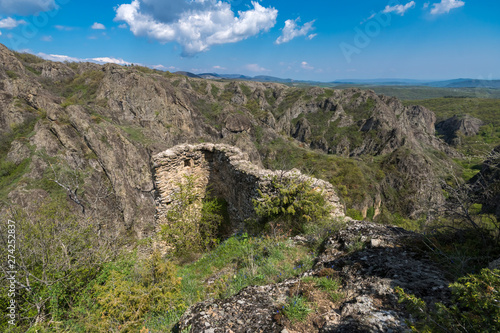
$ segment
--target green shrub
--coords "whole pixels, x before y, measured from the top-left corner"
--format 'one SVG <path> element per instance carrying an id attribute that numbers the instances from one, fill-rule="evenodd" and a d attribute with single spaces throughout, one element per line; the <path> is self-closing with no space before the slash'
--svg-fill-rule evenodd
<path id="1" fill-rule="evenodd" d="M 351 208 L 350 208 L 348 209 L 347 210 L 346 215 L 356 220 L 363 220 L 363 214 L 359 211 L 355 209 Z"/>
<path id="2" fill-rule="evenodd" d="M 117 270 L 112 270 L 103 285 L 97 285 L 93 287 L 100 314 L 100 328 L 108 331 L 118 326 L 120 332 L 136 330 L 141 327 L 146 314 L 152 315 L 163 314 L 173 311 L 184 310 L 185 306 L 181 296 L 181 279 L 177 277 L 177 272 L 175 267 L 171 262 L 163 260 L 158 252 L 154 252 L 151 258 L 140 263 L 133 274 L 127 275 Z"/>
<path id="3" fill-rule="evenodd" d="M 36 322 L 42 325 L 47 325 L 51 322 L 58 322 L 65 319 L 78 298 L 87 285 L 98 273 L 103 262 L 111 257 L 107 245 L 96 237 L 96 231 L 88 220 L 79 220 L 77 216 L 71 213 L 71 209 L 65 197 L 61 196 L 39 202 L 35 205 L 36 209 L 30 210 L 20 207 L 11 206 L 12 214 L 9 218 L 16 222 L 16 261 L 21 264 L 16 267 L 18 280 L 23 282 L 17 286 L 18 326 L 25 331 Z M 7 291 L 4 284 L 0 289 L 0 304 L 7 299 Z M 7 259 L 7 240 L 3 238 L 0 254 Z M 4 315 L 0 321 L 0 330 L 4 330 L 7 326 Z M 4 215 L 1 221 L 7 221 Z"/>
<path id="4" fill-rule="evenodd" d="M 254 200 L 254 204 L 256 215 L 265 223 L 274 230 L 278 230 L 281 232 L 291 232 L 291 234 L 303 233 L 307 224 L 316 223 L 327 218 L 329 211 L 328 207 L 322 194 L 312 187 L 310 182 L 292 178 L 285 178 L 279 179 L 276 175 L 272 178 L 267 193 L 258 189 L 260 197 Z"/>
<path id="5" fill-rule="evenodd" d="M 436 304 L 436 308 L 434 312 L 428 308 L 424 301 L 412 295 L 407 294 L 400 288 L 395 288 L 398 294 L 401 302 L 405 304 L 410 312 L 415 315 L 418 320 L 410 326 L 414 332 L 500 332 L 500 298 L 499 294 L 500 290 L 500 270 L 483 269 L 479 274 L 471 274 L 465 277 L 460 278 L 457 282 L 450 285 L 452 292 L 452 300 L 450 305 Z"/>
<path id="6" fill-rule="evenodd" d="M 15 72 L 10 70 L 6 70 L 6 73 L 9 78 L 14 79 L 16 79 L 20 76 Z"/>

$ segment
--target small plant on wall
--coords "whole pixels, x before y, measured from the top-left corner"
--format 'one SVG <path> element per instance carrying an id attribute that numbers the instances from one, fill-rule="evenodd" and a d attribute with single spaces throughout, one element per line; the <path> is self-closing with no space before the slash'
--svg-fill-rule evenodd
<path id="1" fill-rule="evenodd" d="M 178 190 L 172 196 L 172 202 L 166 215 L 167 223 L 162 225 L 160 233 L 163 239 L 170 245 L 174 247 L 176 255 L 201 252 L 211 248 L 218 242 L 217 238 L 217 234 L 219 227 L 224 219 L 220 213 L 222 209 L 220 202 L 215 198 L 210 198 L 209 193 L 205 193 L 205 200 L 203 197 L 203 193 L 197 185 L 198 177 L 191 175 L 185 175 L 181 182 L 177 183 Z"/>

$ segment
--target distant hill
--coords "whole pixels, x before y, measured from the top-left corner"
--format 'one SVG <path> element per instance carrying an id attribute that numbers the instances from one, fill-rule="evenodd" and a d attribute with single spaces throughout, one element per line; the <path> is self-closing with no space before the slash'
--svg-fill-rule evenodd
<path id="1" fill-rule="evenodd" d="M 184 71 L 176 71 L 178 72 L 174 72 L 174 74 L 184 75 L 185 76 L 193 78 L 202 78 L 202 77 L 193 73 Z"/>
<path id="2" fill-rule="evenodd" d="M 370 86 L 375 87 L 380 86 L 421 87 L 444 88 L 475 88 L 500 89 L 500 80 L 483 80 L 464 78 L 440 81 L 420 80 L 391 78 L 385 79 L 343 79 L 327 82 L 301 80 L 297 80 L 289 78 L 284 79 L 272 76 L 260 75 L 253 77 L 240 74 L 230 74 L 208 73 L 195 74 L 190 72 L 183 71 L 179 71 L 174 74 L 179 74 L 194 78 L 240 80 L 262 82 L 272 82 L 305 86 L 309 85 L 314 86 L 332 87 L 341 86 L 345 87 L 350 85 L 359 87 L 362 86 Z"/>
<path id="3" fill-rule="evenodd" d="M 422 80 L 400 79 L 369 79 L 365 80 L 359 79 L 343 79 L 341 80 L 337 80 L 330 83 L 335 84 L 342 84 L 365 85 L 376 85 L 393 86 L 391 85 L 400 86 L 416 86 L 428 83 L 428 80 Z"/>
<path id="4" fill-rule="evenodd" d="M 457 79 L 453 80 L 441 81 L 436 82 L 426 83 L 426 86 L 434 87 L 453 88 L 481 88 L 500 89 L 500 80 L 487 80 L 465 79 Z"/>

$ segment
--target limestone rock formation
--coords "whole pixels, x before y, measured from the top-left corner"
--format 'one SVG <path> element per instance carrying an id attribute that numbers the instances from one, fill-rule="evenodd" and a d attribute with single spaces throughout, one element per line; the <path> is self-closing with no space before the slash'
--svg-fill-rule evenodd
<path id="1" fill-rule="evenodd" d="M 468 115 L 462 116 L 460 117 L 455 115 L 455 116 L 440 122 L 436 125 L 436 129 L 439 134 L 442 135 L 444 140 L 448 143 L 455 146 L 459 144 L 461 135 L 466 136 L 473 136 L 479 134 L 480 127 L 484 125 L 483 121 L 477 118 L 472 117 Z"/>
<path id="2" fill-rule="evenodd" d="M 274 285 L 252 286 L 245 288 L 233 297 L 221 300 L 210 300 L 194 305 L 184 314 L 179 323 L 179 327 L 181 331 L 190 327 L 189 332 L 304 332 L 338 333 L 343 332 L 411 332 L 405 321 L 411 318 L 400 305 L 393 287 L 400 286 L 406 291 L 424 299 L 428 305 L 449 299 L 448 282 L 443 272 L 427 258 L 423 258 L 410 244 L 420 236 L 399 228 L 358 221 L 350 221 L 347 228 L 328 238 L 324 244 L 324 250 L 316 259 L 316 264 L 313 270 L 306 272 L 301 276 L 325 276 L 339 278 L 342 282 L 341 292 L 344 298 L 338 302 L 327 302 L 323 300 L 319 309 L 320 315 L 310 315 L 305 323 L 294 325 L 281 312 L 282 306 L 290 296 L 301 295 L 314 301 L 316 296 L 300 278 L 293 278 Z"/>

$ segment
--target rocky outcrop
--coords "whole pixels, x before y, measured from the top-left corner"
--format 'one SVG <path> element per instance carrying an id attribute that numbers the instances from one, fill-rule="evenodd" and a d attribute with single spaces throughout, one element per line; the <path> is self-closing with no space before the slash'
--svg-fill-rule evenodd
<path id="1" fill-rule="evenodd" d="M 344 216 L 343 207 L 332 185 L 328 182 L 303 175 L 297 170 L 287 171 L 273 171 L 263 169 L 251 163 L 248 156 L 235 147 L 222 144 L 215 144 L 208 143 L 196 145 L 180 145 L 158 154 L 153 157 L 156 188 L 158 193 L 157 206 L 159 223 L 167 223 L 165 216 L 173 199 L 171 195 L 178 190 L 179 184 L 183 184 L 183 176 L 190 175 L 197 177 L 197 186 L 201 188 L 200 195 L 205 196 L 206 191 L 210 188 L 210 195 L 225 199 L 228 204 L 228 211 L 236 229 L 239 223 L 254 216 L 254 207 L 253 200 L 259 198 L 259 191 L 271 194 L 272 188 L 271 183 L 273 179 L 279 180 L 294 179 L 303 182 L 307 182 L 314 188 L 321 192 L 325 198 L 326 204 L 330 206 L 332 218 Z"/>
<path id="2" fill-rule="evenodd" d="M 479 202 L 483 205 L 482 209 L 484 213 L 492 214 L 496 215 L 497 219 L 500 219 L 500 146 L 497 146 L 490 154 L 488 159 L 483 164 L 481 170 L 470 182 Z"/>
<path id="3" fill-rule="evenodd" d="M 320 307 L 306 319 L 306 324 L 294 325 L 280 311 L 287 298 L 296 295 L 301 295 L 314 302 L 316 296 L 309 285 L 298 278 L 290 279 L 274 285 L 252 286 L 245 288 L 232 297 L 221 300 L 210 300 L 194 305 L 184 314 L 179 323 L 180 331 L 190 328 L 189 332 L 308 332 L 336 333 L 345 332 L 411 332 L 405 321 L 411 319 L 398 302 L 398 297 L 393 290 L 398 285 L 406 291 L 421 298 L 428 304 L 447 300 L 450 295 L 447 287 L 449 282 L 442 271 L 410 245 L 418 240 L 418 235 L 400 228 L 379 225 L 367 222 L 351 221 L 347 228 L 331 236 L 325 241 L 322 252 L 316 259 L 316 264 L 313 270 L 306 272 L 301 276 L 322 276 L 342 280 L 341 290 L 343 297 L 339 302 L 322 302 Z"/>
<path id="4" fill-rule="evenodd" d="M 420 152 L 415 152 L 404 148 L 400 148 L 388 157 L 383 164 L 383 168 L 386 176 L 382 182 L 381 187 L 381 192 L 390 211 L 395 212 L 399 212 L 404 215 L 416 219 L 426 215 L 435 208 L 441 206 L 445 200 L 437 174 L 436 167 L 431 159 Z"/>
<path id="5" fill-rule="evenodd" d="M 468 115 L 463 116 L 459 116 L 455 115 L 455 116 L 440 122 L 436 126 L 436 130 L 443 138 L 446 142 L 452 145 L 456 146 L 460 144 L 460 136 L 474 136 L 478 134 L 480 129 L 484 124 L 482 120 L 472 117 Z"/>

